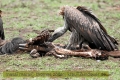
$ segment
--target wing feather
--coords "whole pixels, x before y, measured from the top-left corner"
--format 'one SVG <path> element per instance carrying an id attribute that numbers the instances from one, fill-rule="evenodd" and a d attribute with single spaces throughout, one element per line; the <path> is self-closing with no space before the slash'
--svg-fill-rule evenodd
<path id="1" fill-rule="evenodd" d="M 106 50 L 110 51 L 115 49 L 116 48 L 118 47 L 114 44 L 113 40 L 115 41 L 115 39 L 112 40 L 111 39 L 108 35 L 105 29 L 101 24 L 97 18 L 93 15 L 87 12 L 85 9 L 84 12 L 81 12 L 81 11 L 71 7 L 67 7 L 66 6 L 65 10 L 64 14 L 65 13 L 64 17 L 65 17 L 67 22 L 69 26 L 69 27 L 73 27 L 81 36 L 91 44 L 93 44 L 97 47 L 95 48 L 99 48 L 97 49 L 101 48 L 102 50 Z M 85 11 L 88 13 L 85 14 Z"/>

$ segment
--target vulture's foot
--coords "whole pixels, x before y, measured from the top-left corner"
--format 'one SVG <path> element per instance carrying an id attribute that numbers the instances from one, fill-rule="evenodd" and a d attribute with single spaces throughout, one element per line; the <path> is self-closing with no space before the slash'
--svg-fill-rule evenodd
<path id="1" fill-rule="evenodd" d="M 85 51 L 90 50 L 91 50 L 91 49 L 88 44 L 82 44 L 82 46 L 81 50 Z"/>

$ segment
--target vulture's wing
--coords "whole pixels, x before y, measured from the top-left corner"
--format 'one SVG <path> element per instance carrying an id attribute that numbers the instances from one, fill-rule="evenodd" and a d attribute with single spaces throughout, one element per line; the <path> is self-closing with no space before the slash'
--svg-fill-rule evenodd
<path id="1" fill-rule="evenodd" d="M 3 22 L 0 16 L 0 31 L 3 30 Z"/>
<path id="2" fill-rule="evenodd" d="M 117 44 L 117 41 L 113 38 L 108 35 L 105 29 L 101 24 L 99 20 L 90 12 L 85 8 L 83 7 L 78 6 L 80 7 L 75 8 L 71 8 L 73 7 L 66 6 L 64 12 L 64 17 L 65 17 L 67 22 L 69 26 L 69 27 L 73 27 L 78 33 L 82 35 L 84 39 L 88 41 L 90 44 L 94 44 L 96 47 L 96 48 L 104 50 L 112 51 L 113 50 L 118 49 L 115 43 L 116 42 Z"/>
<path id="3" fill-rule="evenodd" d="M 2 11 L 0 9 L 0 38 L 4 40 L 5 38 L 4 32 L 3 23 L 1 16 Z"/>
<path id="4" fill-rule="evenodd" d="M 2 29 L 3 25 L 2 18 L 1 20 L 1 15 L 2 11 L 0 9 L 0 31 Z"/>

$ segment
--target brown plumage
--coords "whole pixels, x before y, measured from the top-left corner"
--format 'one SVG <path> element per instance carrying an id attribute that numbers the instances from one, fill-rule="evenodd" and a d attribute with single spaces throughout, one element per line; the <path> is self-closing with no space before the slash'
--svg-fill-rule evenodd
<path id="1" fill-rule="evenodd" d="M 2 12 L 0 9 L 0 37 L 3 41 L 5 38 L 4 31 L 2 18 L 1 16 Z"/>
<path id="2" fill-rule="evenodd" d="M 36 37 L 31 40 L 28 41 L 28 45 L 38 45 L 42 44 L 47 41 L 48 41 L 48 39 L 50 36 L 50 32 L 52 32 L 52 30 L 44 29 L 46 30 L 41 31 L 41 33 Z"/>
<path id="3" fill-rule="evenodd" d="M 32 39 L 32 38 L 26 41 L 27 42 L 23 44 L 19 44 L 19 49 L 26 50 L 27 51 L 31 51 L 33 49 L 37 49 L 38 53 L 40 51 L 44 52 L 48 52 L 49 50 L 49 48 L 43 43 L 49 40 L 47 39 L 52 35 L 50 33 L 54 31 L 52 30 L 44 29 L 46 30 L 41 31 L 40 34 L 36 37 Z"/>
<path id="4" fill-rule="evenodd" d="M 63 13 L 62 14 L 68 25 L 68 27 L 70 30 L 71 31 L 73 30 L 70 28 L 74 28 L 78 34 L 80 34 L 83 39 L 84 40 L 88 42 L 91 48 L 92 47 L 99 49 L 110 51 L 116 50 L 118 49 L 116 45 L 117 44 L 118 44 L 116 40 L 110 36 L 108 35 L 106 30 L 102 25 L 97 17 L 86 8 L 81 6 L 79 6 L 76 8 L 68 6 L 64 6 L 62 10 L 65 12 Z"/>

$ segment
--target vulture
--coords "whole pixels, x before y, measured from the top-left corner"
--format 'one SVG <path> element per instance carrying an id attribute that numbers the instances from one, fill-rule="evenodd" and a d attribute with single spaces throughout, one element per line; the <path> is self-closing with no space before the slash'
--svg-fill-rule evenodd
<path id="1" fill-rule="evenodd" d="M 4 31 L 2 18 L 1 17 L 2 11 L 0 9 L 0 37 L 3 41 L 5 38 Z"/>
<path id="2" fill-rule="evenodd" d="M 61 8 L 60 15 L 62 15 L 64 20 L 64 24 L 63 27 L 60 27 L 54 31 L 52 35 L 49 39 L 48 41 L 52 42 L 62 35 L 67 32 L 67 30 L 71 31 L 71 34 L 70 39 L 68 43 L 66 48 L 69 49 L 70 49 L 71 46 L 79 45 L 80 49 L 83 44 L 87 45 L 85 44 L 89 45 L 90 48 L 98 49 L 103 50 L 111 51 L 118 50 L 117 44 L 118 45 L 117 41 L 112 37 L 109 35 L 108 34 L 106 30 L 103 26 L 100 21 L 90 10 L 83 6 L 74 7 L 68 6 L 64 6 Z"/>

